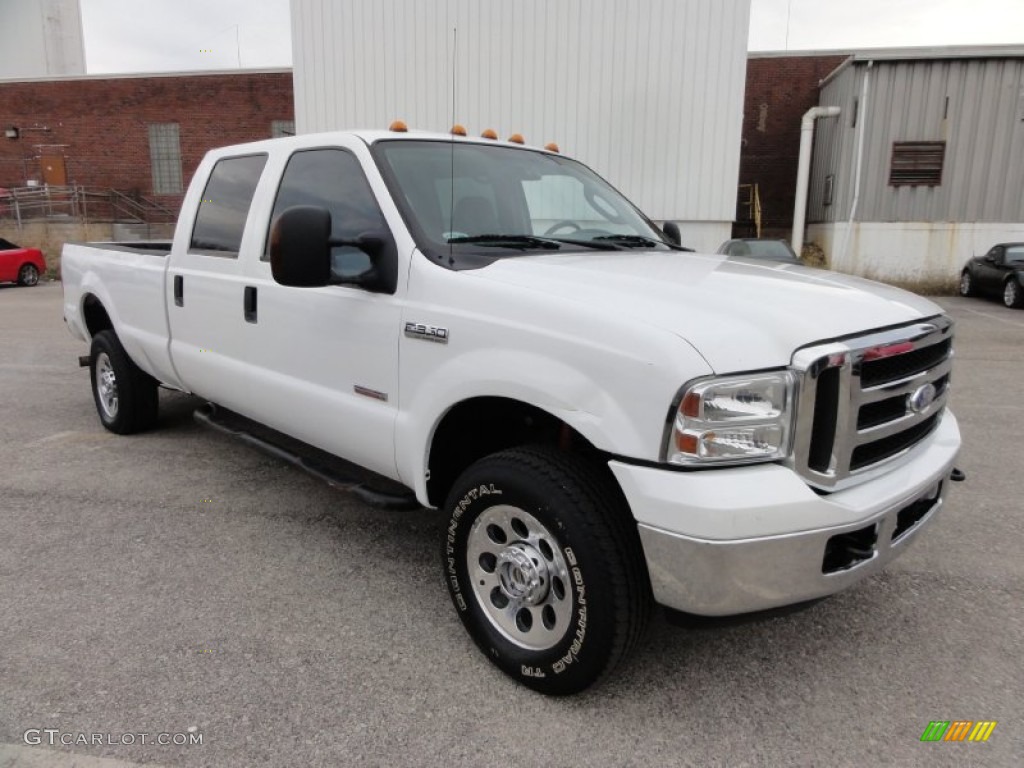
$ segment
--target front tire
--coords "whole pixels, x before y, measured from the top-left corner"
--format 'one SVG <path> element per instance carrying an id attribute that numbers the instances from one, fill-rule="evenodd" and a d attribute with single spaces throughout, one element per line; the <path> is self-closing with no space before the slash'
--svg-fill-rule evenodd
<path id="1" fill-rule="evenodd" d="M 637 642 L 649 618 L 652 601 L 648 577 L 635 522 L 615 480 L 600 466 L 575 455 L 539 447 L 506 450 L 482 459 L 467 469 L 454 485 L 445 504 L 449 519 L 441 552 L 446 582 L 460 620 L 481 650 L 500 670 L 532 689 L 554 696 L 580 692 L 607 675 Z"/>
<path id="2" fill-rule="evenodd" d="M 1012 277 L 1004 284 L 1003 301 L 1005 306 L 1009 308 L 1019 308 L 1024 307 L 1024 291 L 1016 280 Z"/>
<path id="3" fill-rule="evenodd" d="M 101 422 L 106 429 L 118 434 L 132 434 L 155 426 L 158 415 L 158 385 L 154 379 L 135 365 L 123 348 L 115 333 L 111 329 L 99 333 L 93 338 L 90 353 L 90 375 L 94 400 Z"/>
<path id="4" fill-rule="evenodd" d="M 39 280 L 39 272 L 37 267 L 33 264 L 23 264 L 19 271 L 17 281 L 19 285 L 31 287 L 37 285 Z"/>
<path id="5" fill-rule="evenodd" d="M 973 295 L 974 293 L 972 277 L 968 270 L 964 270 L 961 276 L 959 286 L 959 292 L 961 296 L 968 297 Z"/>

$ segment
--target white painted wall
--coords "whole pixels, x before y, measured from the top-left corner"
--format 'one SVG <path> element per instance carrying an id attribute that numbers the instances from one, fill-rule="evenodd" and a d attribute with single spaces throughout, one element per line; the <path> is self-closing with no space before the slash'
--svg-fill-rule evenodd
<path id="1" fill-rule="evenodd" d="M 0 0 L 0 79 L 84 74 L 86 70 L 81 16 L 78 0 Z"/>
<path id="2" fill-rule="evenodd" d="M 684 244 L 711 250 L 727 237 L 736 205 L 750 0 L 344 0 L 291 0 L 297 131 L 301 133 L 335 129 L 384 127 L 399 117 L 413 128 L 446 131 L 455 120 L 475 134 L 490 126 L 503 138 L 520 131 L 535 146 L 555 140 L 566 154 L 583 161 L 621 190 L 652 218 L 680 220 Z"/>
<path id="3" fill-rule="evenodd" d="M 830 255 L 831 267 L 838 271 L 887 282 L 931 288 L 954 283 L 967 260 L 975 255 L 982 255 L 999 242 L 1024 241 L 1024 223 L 977 222 L 973 223 L 939 222 L 854 222 L 846 254 L 841 253 L 847 224 L 810 224 L 807 241 L 817 243 Z"/>

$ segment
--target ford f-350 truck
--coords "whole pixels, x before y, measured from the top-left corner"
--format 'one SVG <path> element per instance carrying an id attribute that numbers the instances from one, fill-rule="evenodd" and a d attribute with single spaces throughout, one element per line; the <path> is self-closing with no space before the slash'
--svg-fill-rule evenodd
<path id="1" fill-rule="evenodd" d="M 907 292 L 835 273 L 688 253 L 589 168 L 557 153 L 516 143 L 432 133 L 369 131 L 306 135 L 210 151 L 191 180 L 172 243 L 66 245 L 63 255 L 64 316 L 73 335 L 92 343 L 88 361 L 95 404 L 103 426 L 121 435 L 149 429 L 158 423 L 158 386 L 181 390 L 406 486 L 424 507 L 444 508 L 441 568 L 457 614 L 481 650 L 499 669 L 549 695 L 578 692 L 608 673 L 638 640 L 653 604 L 705 617 L 740 614 L 822 598 L 878 572 L 936 517 L 961 443 L 957 423 L 948 409 L 954 326 L 937 305 Z"/>

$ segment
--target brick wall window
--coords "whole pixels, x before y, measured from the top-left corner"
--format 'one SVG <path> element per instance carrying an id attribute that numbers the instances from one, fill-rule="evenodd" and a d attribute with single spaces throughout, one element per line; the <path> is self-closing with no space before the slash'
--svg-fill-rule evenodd
<path id="1" fill-rule="evenodd" d="M 277 138 L 295 135 L 295 125 L 294 120 L 275 120 L 271 122 L 271 138 Z"/>
<path id="2" fill-rule="evenodd" d="M 941 184 L 946 141 L 923 141 L 921 142 L 894 142 L 890 169 L 889 184 L 895 186 L 936 186 Z"/>
<path id="3" fill-rule="evenodd" d="M 149 140 L 152 175 L 153 193 L 160 195 L 172 195 L 181 194 L 183 190 L 181 154 L 179 136 L 179 125 L 175 123 L 149 124 Z"/>

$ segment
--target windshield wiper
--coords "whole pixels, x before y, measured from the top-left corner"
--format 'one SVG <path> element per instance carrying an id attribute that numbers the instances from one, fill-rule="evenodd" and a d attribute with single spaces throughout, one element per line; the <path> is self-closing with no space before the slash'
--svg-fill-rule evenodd
<path id="1" fill-rule="evenodd" d="M 482 235 L 463 236 L 451 238 L 446 241 L 451 244 L 473 244 L 488 247 L 504 247 L 528 249 L 533 248 L 560 249 L 562 243 L 529 235 L 493 234 L 480 234 Z"/>
<path id="2" fill-rule="evenodd" d="M 600 236 L 593 239 L 597 240 L 613 242 L 627 248 L 635 248 L 648 247 L 658 245 L 662 245 L 674 250 L 691 252 L 694 250 L 689 248 L 669 242 L 639 235 L 633 235 L 619 234 L 615 235 Z"/>
<path id="3" fill-rule="evenodd" d="M 600 250 L 616 251 L 621 250 L 619 246 L 609 242 L 597 242 L 605 238 L 598 238 L 589 240 L 566 238 L 547 238 L 548 240 L 571 245 L 576 245 L 590 248 Z"/>

